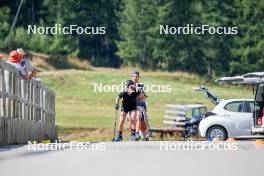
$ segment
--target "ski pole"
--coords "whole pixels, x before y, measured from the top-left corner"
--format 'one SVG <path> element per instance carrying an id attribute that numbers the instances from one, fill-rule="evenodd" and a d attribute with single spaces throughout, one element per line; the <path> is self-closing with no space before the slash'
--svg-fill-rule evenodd
<path id="1" fill-rule="evenodd" d="M 114 134 L 113 141 L 115 139 L 116 133 L 116 127 L 117 115 L 118 109 L 116 109 L 115 118 L 114 123 L 113 136 Z"/>

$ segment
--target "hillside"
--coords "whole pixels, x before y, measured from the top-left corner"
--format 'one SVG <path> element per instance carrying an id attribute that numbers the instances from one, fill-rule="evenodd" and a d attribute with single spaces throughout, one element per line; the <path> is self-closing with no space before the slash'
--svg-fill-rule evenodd
<path id="1" fill-rule="evenodd" d="M 38 75 L 49 88 L 53 89 L 56 93 L 56 121 L 59 126 L 60 132 L 60 138 L 64 140 L 111 140 L 113 128 L 115 111 L 114 108 L 115 97 L 119 94 L 115 88 L 115 92 L 94 92 L 94 84 L 100 85 L 120 85 L 130 78 L 130 73 L 136 68 L 126 67 L 118 69 L 98 67 L 93 67 L 86 61 L 76 58 L 60 56 L 52 56 L 30 52 L 31 63 L 41 71 Z M 196 92 L 192 89 L 201 85 L 207 86 L 210 90 L 223 99 L 234 98 L 253 98 L 252 89 L 243 87 L 231 87 L 217 85 L 197 75 L 183 72 L 175 72 L 147 71 L 139 69 L 142 82 L 146 85 L 170 85 L 172 91 L 160 93 L 150 92 L 148 94 L 149 117 L 152 126 L 162 126 L 162 118 L 164 114 L 165 105 L 169 103 L 171 104 L 194 103 L 204 103 L 212 110 L 213 104 L 209 101 L 205 95 L 199 92 Z M 4 53 L 4 60 L 9 57 Z"/>
<path id="2" fill-rule="evenodd" d="M 116 92 L 94 92 L 94 83 L 105 85 L 118 85 L 126 80 L 130 78 L 130 74 L 133 69 L 129 68 L 116 69 L 108 68 L 93 68 L 89 70 L 76 70 L 72 69 L 43 72 L 39 74 L 47 86 L 55 90 L 57 96 L 56 103 L 56 113 L 57 111 L 56 121 L 60 128 L 60 137 L 64 140 L 111 140 L 114 121 L 115 110 L 114 109 L 114 100 L 118 93 Z M 140 70 L 141 76 L 141 81 L 146 85 L 154 84 L 161 85 L 171 85 L 172 91 L 169 93 L 159 93 L 149 92 L 148 104 L 149 108 L 149 115 L 152 127 L 162 125 L 162 117 L 164 114 L 164 108 L 167 103 L 175 104 L 184 103 L 204 103 L 211 109 L 213 106 L 211 102 L 206 98 L 204 94 L 193 91 L 192 88 L 201 85 L 207 85 L 215 94 L 224 99 L 231 98 L 253 98 L 252 90 L 239 87 L 234 87 L 230 88 L 208 83 L 203 79 L 195 75 L 179 72 L 147 72 Z"/>

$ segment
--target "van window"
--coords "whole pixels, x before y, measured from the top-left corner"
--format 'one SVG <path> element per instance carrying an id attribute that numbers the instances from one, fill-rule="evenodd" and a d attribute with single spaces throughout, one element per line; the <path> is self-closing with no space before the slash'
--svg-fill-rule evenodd
<path id="1" fill-rule="evenodd" d="M 203 115 L 207 112 L 207 109 L 205 107 L 201 107 L 203 108 L 200 108 L 200 114 Z"/>
<path id="2" fill-rule="evenodd" d="M 239 102 L 232 102 L 227 104 L 224 108 L 225 110 L 233 112 L 243 112 L 243 102 L 241 101 L 237 101 Z"/>
<path id="3" fill-rule="evenodd" d="M 186 118 L 191 119 L 192 117 L 192 109 L 189 109 L 186 113 Z"/>
<path id="4" fill-rule="evenodd" d="M 244 112 L 251 113 L 254 111 L 254 102 L 252 101 L 245 101 L 244 104 Z"/>
<path id="5" fill-rule="evenodd" d="M 263 89 L 264 85 L 262 84 L 258 86 L 255 98 L 255 102 L 256 101 L 260 102 L 263 101 L 264 97 L 263 96 Z"/>
<path id="6" fill-rule="evenodd" d="M 196 118 L 201 116 L 199 108 L 194 108 L 192 113 L 192 117 Z"/>

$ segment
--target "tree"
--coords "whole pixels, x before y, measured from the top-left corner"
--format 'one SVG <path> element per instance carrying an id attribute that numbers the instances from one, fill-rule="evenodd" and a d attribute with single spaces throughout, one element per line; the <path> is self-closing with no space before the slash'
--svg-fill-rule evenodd
<path id="1" fill-rule="evenodd" d="M 235 37 L 234 44 L 232 50 L 232 59 L 230 63 L 230 74 L 242 74 L 248 72 L 259 71 L 263 71 L 264 63 L 264 53 L 263 49 L 264 45 L 264 16 L 263 12 L 264 8 L 264 2 L 260 0 L 255 1 L 245 0 L 235 0 L 236 4 L 235 18 L 234 22 L 236 26 L 238 26 L 239 30 L 239 34 Z"/>
<path id="2" fill-rule="evenodd" d="M 143 69 L 149 66 L 152 60 L 152 51 L 153 53 L 152 43 L 151 39 L 153 34 L 153 26 L 154 28 L 156 23 L 157 5 L 157 1 L 145 0 L 137 0 L 133 1 L 125 0 L 123 2 L 124 5 L 121 13 L 120 14 L 120 22 L 119 27 L 120 41 L 117 42 L 118 50 L 117 54 L 124 62 L 126 64 L 140 65 Z"/>

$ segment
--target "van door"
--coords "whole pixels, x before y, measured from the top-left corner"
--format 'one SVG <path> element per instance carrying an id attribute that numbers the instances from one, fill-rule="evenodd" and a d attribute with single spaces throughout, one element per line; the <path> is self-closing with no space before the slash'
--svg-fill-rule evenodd
<path id="1" fill-rule="evenodd" d="M 227 104 L 224 108 L 226 110 L 225 115 L 229 119 L 230 123 L 230 128 L 235 136 L 247 136 L 251 134 L 251 129 L 250 122 L 252 118 L 252 112 L 245 112 L 245 105 L 246 103 L 242 101 L 235 101 Z M 253 108 L 254 103 L 255 102 L 251 101 L 252 107 Z M 251 103 L 247 102 L 247 105 Z"/>
<path id="2" fill-rule="evenodd" d="M 247 113 L 248 113 L 249 120 L 249 124 L 250 130 L 254 125 L 254 119 L 253 121 L 254 117 L 253 115 L 255 103 L 252 101 L 244 101 L 244 112 Z"/>

